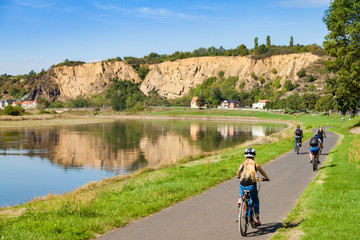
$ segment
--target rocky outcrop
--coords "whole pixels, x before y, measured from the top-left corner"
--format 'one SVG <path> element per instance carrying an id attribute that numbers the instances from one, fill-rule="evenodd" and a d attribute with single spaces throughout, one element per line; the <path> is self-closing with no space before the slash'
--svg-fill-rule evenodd
<path id="1" fill-rule="evenodd" d="M 71 98 L 75 98 L 78 96 L 84 96 L 88 97 L 94 94 L 102 94 L 106 88 L 110 83 L 112 79 L 127 80 L 137 82 L 141 81 L 136 71 L 130 66 L 124 62 L 99 62 L 95 63 L 88 63 L 75 66 L 70 66 L 54 67 L 51 80 L 58 84 L 60 93 L 58 100 L 67 100 Z"/>
<path id="2" fill-rule="evenodd" d="M 279 55 L 257 60 L 247 57 L 224 57 L 220 56 L 191 58 L 154 64 L 149 66 L 150 71 L 140 86 L 141 91 L 148 95 L 153 90 L 157 91 L 160 96 L 172 99 L 180 97 L 187 93 L 191 88 L 202 83 L 206 78 L 217 76 L 220 71 L 224 71 L 224 77 L 237 76 L 239 79 L 237 86 L 242 86 L 246 90 L 252 89 L 256 85 L 260 85 L 259 78 L 261 77 L 265 82 L 270 81 L 279 76 L 281 84 L 288 79 L 295 83 L 298 79 L 297 72 L 302 68 L 306 68 L 321 58 L 310 53 L 301 53 L 297 54 Z M 102 94 L 113 79 L 125 80 L 137 82 L 141 81 L 137 73 L 131 66 L 124 62 L 98 62 L 96 63 L 89 63 L 76 66 L 69 66 L 55 67 L 52 71 L 50 80 L 57 84 L 58 88 L 53 87 L 50 93 L 54 92 L 58 95 L 57 99 L 62 100 L 67 100 L 71 98 L 75 98 L 79 95 L 89 97 L 94 94 Z M 46 94 L 46 89 L 41 91 Z"/>
<path id="3" fill-rule="evenodd" d="M 247 57 L 205 57 L 191 58 L 173 61 L 164 62 L 159 64 L 150 65 L 150 71 L 141 85 L 140 89 L 147 95 L 154 90 L 158 92 L 160 96 L 172 99 L 180 97 L 189 91 L 193 87 L 201 83 L 206 79 L 210 77 L 217 76 L 220 71 L 224 71 L 224 77 L 235 76 L 239 76 L 239 84 L 243 82 L 245 90 L 251 89 L 254 85 L 258 84 L 258 79 L 261 75 L 265 81 L 272 80 L 277 76 L 281 76 L 281 83 L 287 80 L 294 82 L 298 79 L 296 74 L 301 68 L 305 68 L 316 61 L 321 57 L 308 53 L 280 55 L 258 60 Z"/>

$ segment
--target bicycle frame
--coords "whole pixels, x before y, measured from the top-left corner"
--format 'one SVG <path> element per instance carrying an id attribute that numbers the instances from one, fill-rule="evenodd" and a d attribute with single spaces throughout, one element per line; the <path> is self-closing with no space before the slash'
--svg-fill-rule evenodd
<path id="1" fill-rule="evenodd" d="M 238 210 L 238 214 L 239 230 L 242 236 L 246 236 L 247 229 L 249 221 L 253 228 L 257 227 L 254 222 L 254 211 L 253 202 L 251 198 L 250 191 L 246 190 L 244 190 L 244 195 L 242 196 L 241 205 L 240 205 Z M 257 181 L 267 181 L 263 178 L 257 178 Z M 260 184 L 256 187 L 258 187 L 257 191 L 259 192 L 260 190 Z"/>

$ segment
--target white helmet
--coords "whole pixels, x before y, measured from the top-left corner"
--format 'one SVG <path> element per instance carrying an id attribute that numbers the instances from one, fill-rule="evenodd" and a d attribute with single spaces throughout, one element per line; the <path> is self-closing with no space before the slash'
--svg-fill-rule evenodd
<path id="1" fill-rule="evenodd" d="M 244 154 L 245 158 L 254 158 L 256 156 L 256 152 L 253 148 L 249 148 L 245 150 Z"/>

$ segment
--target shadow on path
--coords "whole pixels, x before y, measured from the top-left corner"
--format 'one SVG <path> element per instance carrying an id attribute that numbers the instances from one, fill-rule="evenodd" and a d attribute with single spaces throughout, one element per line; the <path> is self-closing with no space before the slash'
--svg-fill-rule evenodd
<path id="1" fill-rule="evenodd" d="M 271 234 L 275 233 L 277 229 L 281 227 L 282 225 L 282 224 L 278 222 L 276 223 L 271 223 L 263 224 L 257 228 L 253 229 L 249 226 L 247 236 L 245 237 L 255 237 L 262 236 L 267 234 Z"/>
<path id="2" fill-rule="evenodd" d="M 321 169 L 329 168 L 330 167 L 334 167 L 338 165 L 334 164 L 330 164 L 332 165 L 328 165 L 320 167 L 319 171 Z"/>

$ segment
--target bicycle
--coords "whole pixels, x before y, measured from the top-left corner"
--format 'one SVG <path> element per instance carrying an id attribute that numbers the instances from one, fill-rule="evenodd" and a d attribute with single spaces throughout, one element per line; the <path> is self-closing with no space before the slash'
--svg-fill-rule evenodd
<path id="1" fill-rule="evenodd" d="M 318 165 L 320 164 L 320 160 L 319 162 L 317 155 L 320 150 L 313 150 L 311 151 L 312 157 L 311 162 L 312 160 L 313 171 L 317 171 L 318 169 Z"/>
<path id="2" fill-rule="evenodd" d="M 238 212 L 238 218 L 236 222 L 238 223 L 239 231 L 240 232 L 242 236 L 246 236 L 246 234 L 249 222 L 253 229 L 257 227 L 254 222 L 254 208 L 252 202 L 250 198 L 250 191 L 245 190 L 243 195 L 241 199 L 241 204 L 239 205 Z M 270 181 L 263 178 L 257 178 L 257 181 Z M 260 184 L 259 186 L 258 193 L 260 189 Z"/>
<path id="3" fill-rule="evenodd" d="M 296 153 L 299 154 L 299 150 L 301 146 L 300 143 L 300 139 L 298 138 L 296 138 Z"/>

